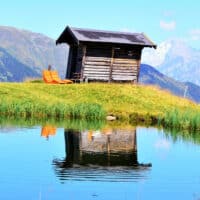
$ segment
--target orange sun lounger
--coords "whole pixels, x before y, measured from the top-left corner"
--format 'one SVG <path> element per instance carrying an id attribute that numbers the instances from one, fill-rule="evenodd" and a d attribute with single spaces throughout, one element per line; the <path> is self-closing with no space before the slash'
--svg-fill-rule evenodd
<path id="1" fill-rule="evenodd" d="M 70 80 L 61 80 L 58 75 L 57 71 L 43 70 L 42 75 L 43 73 L 43 79 L 45 83 L 54 84 L 67 84 L 74 83 Z"/>
<path id="2" fill-rule="evenodd" d="M 43 70 L 42 73 L 44 82 L 47 83 L 53 83 L 53 82 L 50 71 L 48 70 Z"/>
<path id="3" fill-rule="evenodd" d="M 61 84 L 69 84 L 74 83 L 70 80 L 66 80 L 68 79 L 62 80 L 61 80 L 59 76 L 57 71 L 49 71 L 51 72 L 51 76 L 53 81 Z"/>

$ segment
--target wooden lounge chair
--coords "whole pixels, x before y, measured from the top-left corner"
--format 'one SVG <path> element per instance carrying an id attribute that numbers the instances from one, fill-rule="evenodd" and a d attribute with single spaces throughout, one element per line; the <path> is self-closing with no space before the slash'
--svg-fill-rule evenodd
<path id="1" fill-rule="evenodd" d="M 55 82 L 61 84 L 69 84 L 74 83 L 70 80 L 66 80 L 68 79 L 62 80 L 61 80 L 59 76 L 57 71 L 50 71 L 51 77 L 54 83 Z"/>
<path id="2" fill-rule="evenodd" d="M 74 83 L 70 80 L 61 80 L 58 75 L 57 71 L 43 70 L 42 75 L 43 73 L 43 79 L 45 83 L 52 84 L 67 84 Z"/>
<path id="3" fill-rule="evenodd" d="M 42 73 L 44 82 L 47 83 L 51 84 L 54 83 L 52 79 L 51 74 L 49 70 L 43 70 Z"/>

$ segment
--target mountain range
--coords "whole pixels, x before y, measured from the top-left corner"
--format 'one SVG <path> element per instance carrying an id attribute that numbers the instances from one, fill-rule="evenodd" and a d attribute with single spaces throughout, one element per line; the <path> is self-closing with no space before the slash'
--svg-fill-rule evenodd
<path id="1" fill-rule="evenodd" d="M 180 40 L 168 40 L 166 41 L 161 43 L 156 50 L 154 50 L 147 48 L 144 50 L 142 58 L 142 62 L 145 64 L 149 64 L 149 65 L 153 66 L 162 73 L 182 82 L 191 82 L 200 85 L 200 50 L 195 49 L 187 45 L 184 41 Z"/>
<path id="2" fill-rule="evenodd" d="M 161 73 L 150 65 L 142 64 L 141 65 L 140 70 L 139 83 L 149 85 L 154 85 L 166 90 L 170 91 L 173 94 L 178 96 L 187 98 L 191 100 L 199 103 L 200 101 L 200 86 L 194 84 L 190 82 L 181 82 L 167 76 Z"/>
<path id="3" fill-rule="evenodd" d="M 41 70 L 48 67 L 49 63 L 53 67 L 58 70 L 61 75 L 64 75 L 67 61 L 67 52 L 68 50 L 67 45 L 60 45 L 56 46 L 54 40 L 46 36 L 39 33 L 35 33 L 28 31 L 15 28 L 12 27 L 0 26 L 0 46 L 2 50 L 1 55 L 6 51 L 6 55 L 10 54 L 14 58 L 20 63 L 27 66 L 38 74 L 41 74 Z M 0 57 L 0 63 L 2 60 Z M 4 76 L 4 80 L 6 80 Z M 22 77 L 25 78 L 27 77 Z"/>
<path id="4" fill-rule="evenodd" d="M 37 77 L 41 77 L 41 71 L 46 68 L 51 64 L 53 68 L 57 70 L 62 78 L 65 76 L 68 48 L 66 44 L 55 46 L 55 40 L 39 33 L 36 33 L 11 27 L 0 26 L 0 81 L 4 81 L 20 82 L 27 78 Z M 143 52 L 142 61 L 144 63 L 148 63 L 151 65 L 143 64 L 142 63 L 139 80 L 141 84 L 150 84 L 159 86 L 159 87 L 170 91 L 174 94 L 180 96 L 184 96 L 196 102 L 200 102 L 200 87 L 195 84 L 200 84 L 200 80 L 198 78 L 198 74 L 200 77 L 200 69 L 198 69 L 200 62 L 198 59 L 200 56 L 200 51 L 193 49 L 180 41 L 167 41 L 160 44 L 156 50 L 152 50 L 148 48 Z"/>
<path id="5" fill-rule="evenodd" d="M 0 79 L 1 81 L 14 82 L 20 82 L 25 80 L 25 78 L 39 77 L 40 76 L 38 72 L 31 68 L 29 66 L 22 63 L 15 58 L 11 55 L 4 49 L 0 47 Z"/>

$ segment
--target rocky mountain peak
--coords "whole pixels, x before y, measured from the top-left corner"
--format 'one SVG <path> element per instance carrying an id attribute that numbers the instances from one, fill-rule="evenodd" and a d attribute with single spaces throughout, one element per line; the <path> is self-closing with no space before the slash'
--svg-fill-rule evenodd
<path id="1" fill-rule="evenodd" d="M 68 49 L 67 45 L 62 45 L 56 46 L 55 41 L 48 37 L 39 33 L 34 33 L 29 31 L 18 29 L 12 27 L 0 26 L 0 47 L 4 48 L 9 54 L 18 60 L 25 65 L 29 66 L 39 73 L 50 64 L 59 71 L 62 76 L 64 76 L 66 69 L 67 57 L 67 53 Z"/>
<path id="2" fill-rule="evenodd" d="M 168 40 L 164 42 L 161 43 L 156 50 L 149 49 L 145 49 L 143 53 L 142 59 L 142 63 L 148 64 L 153 66 L 161 72 L 170 76 L 180 81 L 186 81 L 193 82 L 200 85 L 200 79 L 198 78 L 200 75 L 200 50 L 193 49 L 193 48 L 189 46 L 182 40 L 176 39 L 172 39 L 174 40 Z"/>

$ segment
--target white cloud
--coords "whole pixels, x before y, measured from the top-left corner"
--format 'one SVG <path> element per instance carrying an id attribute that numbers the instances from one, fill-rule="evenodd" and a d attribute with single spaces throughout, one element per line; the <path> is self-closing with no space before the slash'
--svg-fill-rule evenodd
<path id="1" fill-rule="evenodd" d="M 155 144 L 155 147 L 158 149 L 162 149 L 169 150 L 171 146 L 170 142 L 164 139 L 162 139 L 158 140 Z"/>
<path id="2" fill-rule="evenodd" d="M 167 22 L 162 20 L 160 22 L 160 28 L 167 31 L 173 31 L 176 27 L 176 22 L 174 21 Z"/>
<path id="3" fill-rule="evenodd" d="M 196 40 L 194 41 L 200 40 L 200 29 L 193 29 L 189 31 L 190 36 L 191 40 Z"/>
<path id="4" fill-rule="evenodd" d="M 148 64 L 153 66 L 156 67 L 160 66 L 164 61 L 166 56 L 168 52 L 171 48 L 172 46 L 170 42 L 166 41 L 158 45 L 156 50 L 154 49 L 146 48 L 143 50 L 142 57 L 142 63 L 144 64 Z"/>

